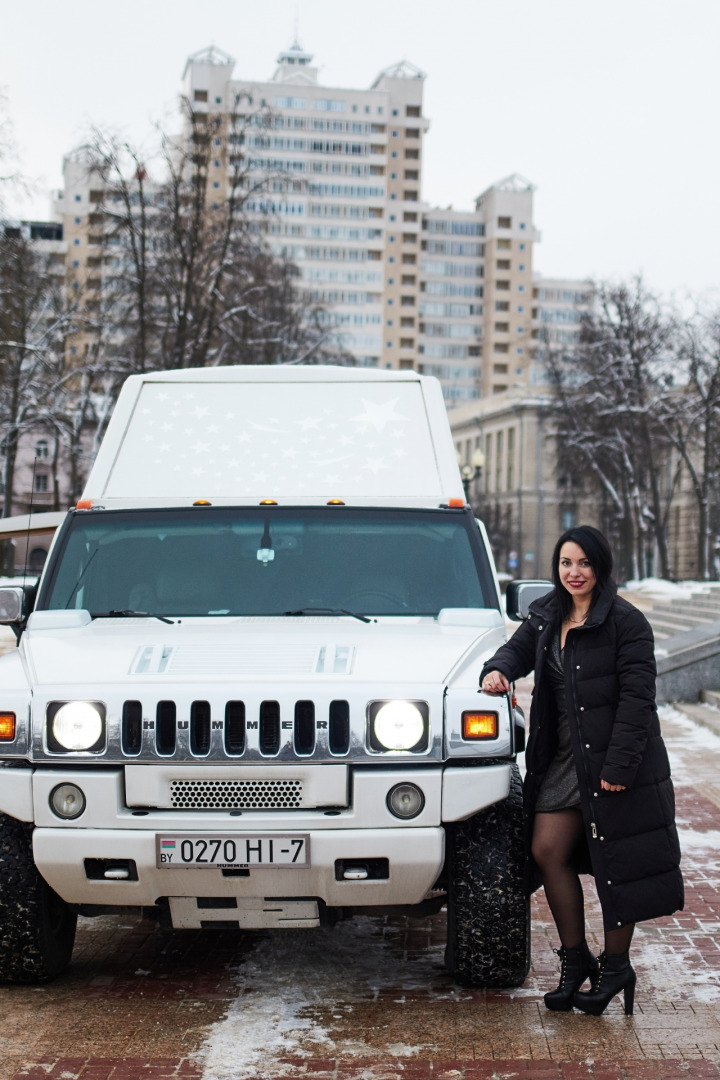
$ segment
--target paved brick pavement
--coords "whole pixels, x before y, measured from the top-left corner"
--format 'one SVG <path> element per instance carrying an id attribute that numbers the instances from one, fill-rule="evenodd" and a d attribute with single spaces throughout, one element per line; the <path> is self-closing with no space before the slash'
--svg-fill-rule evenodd
<path id="1" fill-rule="evenodd" d="M 720 777 L 717 766 L 720 738 L 667 711 L 664 718 L 676 780 L 687 892 L 686 911 L 639 927 L 633 954 L 638 980 L 634 1017 L 625 1017 L 618 998 L 601 1018 L 547 1012 L 541 994 L 555 980 L 554 933 L 542 893 L 533 898 L 533 968 L 525 986 L 515 991 L 473 992 L 454 987 L 442 966 L 443 916 L 420 920 L 398 918 L 353 920 L 331 929 L 239 935 L 228 931 L 172 932 L 129 912 L 82 921 L 72 967 L 65 977 L 45 987 L 0 987 L 0 1080 L 162 1080 L 176 1078 L 212 1080 L 399 1080 L 507 1078 L 630 1080 L 720 1079 Z M 600 927 L 598 905 L 589 905 L 589 926 Z"/>

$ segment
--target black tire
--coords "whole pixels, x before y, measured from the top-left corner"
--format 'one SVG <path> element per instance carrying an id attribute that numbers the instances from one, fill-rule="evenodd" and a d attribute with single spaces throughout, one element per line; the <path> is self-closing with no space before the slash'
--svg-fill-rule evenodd
<path id="1" fill-rule="evenodd" d="M 41 983 L 52 979 L 67 967 L 71 958 L 76 930 L 77 916 L 73 909 L 52 890 L 35 868 L 32 852 L 32 826 L 0 814 L 0 981 L 14 983 Z"/>
<path id="2" fill-rule="evenodd" d="M 524 888 L 525 860 L 521 782 L 517 766 L 513 766 L 510 791 L 507 799 L 491 806 L 466 821 L 447 825 L 447 930 L 446 965 L 460 985 L 481 988 L 521 986 L 527 976 L 530 964 L 530 904 Z"/>

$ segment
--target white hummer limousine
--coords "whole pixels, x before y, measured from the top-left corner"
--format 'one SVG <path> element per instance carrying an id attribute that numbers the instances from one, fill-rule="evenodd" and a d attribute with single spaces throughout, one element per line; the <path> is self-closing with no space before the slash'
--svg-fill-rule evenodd
<path id="1" fill-rule="evenodd" d="M 477 689 L 481 664 L 506 639 L 497 582 L 485 532 L 466 504 L 439 383 L 414 373 L 328 367 L 230 367 L 137 375 L 127 379 L 82 498 L 57 531 L 38 588 L 0 588 L 0 621 L 15 628 L 19 647 L 0 659 L 0 979 L 37 982 L 57 975 L 70 961 L 77 917 L 129 905 L 153 911 L 177 928 L 310 928 L 358 913 L 390 910 L 420 914 L 448 909 L 448 965 L 460 983 L 478 986 L 518 985 L 530 965 L 528 907 L 523 888 L 521 801 L 515 755 L 522 748 L 523 728 L 510 698 L 487 698 Z"/>

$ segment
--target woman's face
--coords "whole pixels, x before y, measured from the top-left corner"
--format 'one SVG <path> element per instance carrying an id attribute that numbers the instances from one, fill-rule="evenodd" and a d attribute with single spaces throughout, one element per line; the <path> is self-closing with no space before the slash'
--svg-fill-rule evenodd
<path id="1" fill-rule="evenodd" d="M 559 558 L 559 575 L 562 585 L 573 597 L 590 598 L 596 583 L 596 576 L 582 548 L 573 541 L 566 541 L 561 548 Z"/>

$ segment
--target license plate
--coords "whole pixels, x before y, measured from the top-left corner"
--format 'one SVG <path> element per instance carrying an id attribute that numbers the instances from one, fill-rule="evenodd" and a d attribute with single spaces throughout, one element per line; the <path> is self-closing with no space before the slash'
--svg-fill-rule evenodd
<path id="1" fill-rule="evenodd" d="M 160 868 L 237 868 L 242 869 L 255 867 L 270 868 L 306 868 L 310 865 L 309 838 L 308 834 L 266 835 L 222 835 L 174 834 L 156 836 L 156 865 Z"/>

